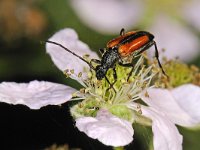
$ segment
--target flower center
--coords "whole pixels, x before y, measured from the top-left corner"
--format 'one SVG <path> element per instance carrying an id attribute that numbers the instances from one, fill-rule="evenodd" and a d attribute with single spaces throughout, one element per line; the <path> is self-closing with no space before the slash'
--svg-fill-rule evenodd
<path id="1" fill-rule="evenodd" d="M 198 68 L 194 66 L 190 66 L 186 64 L 179 62 L 181 61 L 175 60 L 169 60 L 171 61 L 167 61 L 163 66 L 166 73 L 169 77 L 169 79 L 162 77 L 161 78 L 161 82 L 165 83 L 162 85 L 167 88 L 172 88 L 185 84 L 189 83 L 193 83 L 199 85 L 200 85 L 200 75 L 199 70 Z"/>
<path id="2" fill-rule="evenodd" d="M 146 67 L 144 63 L 145 58 L 142 56 L 138 58 L 136 64 L 132 67 L 124 67 L 117 64 L 115 68 L 117 76 L 116 82 L 113 73 L 113 69 L 109 69 L 106 75 L 107 78 L 111 84 L 111 86 L 105 78 L 102 80 L 97 80 L 95 72 L 88 72 L 88 79 L 84 81 L 86 87 L 82 88 L 78 94 L 83 100 L 77 104 L 71 107 L 71 113 L 75 118 L 83 116 L 96 116 L 97 111 L 102 108 L 109 110 L 113 114 L 119 117 L 127 120 L 133 122 L 135 116 L 134 112 L 127 107 L 130 103 L 137 103 L 136 100 L 139 100 L 139 94 L 144 90 L 149 87 L 152 79 L 157 72 L 157 70 L 152 66 Z M 138 108 L 136 108 L 135 111 L 139 112 L 142 111 Z M 112 83 L 116 83 L 113 86 Z"/>

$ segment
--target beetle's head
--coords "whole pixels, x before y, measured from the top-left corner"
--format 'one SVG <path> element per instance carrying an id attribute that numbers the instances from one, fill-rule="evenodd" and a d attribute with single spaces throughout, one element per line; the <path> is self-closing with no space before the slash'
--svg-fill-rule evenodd
<path id="1" fill-rule="evenodd" d="M 96 70 L 96 76 L 98 80 L 102 80 L 105 76 L 107 71 L 107 69 L 101 65 L 97 65 L 99 66 L 96 66 L 95 72 Z"/>

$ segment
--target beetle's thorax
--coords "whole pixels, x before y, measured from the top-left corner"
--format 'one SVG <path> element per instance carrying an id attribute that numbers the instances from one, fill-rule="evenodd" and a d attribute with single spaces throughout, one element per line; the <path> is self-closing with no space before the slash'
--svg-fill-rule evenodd
<path id="1" fill-rule="evenodd" d="M 109 68 L 107 69 L 112 68 L 113 68 L 116 63 L 119 59 L 119 57 L 120 57 L 118 53 L 118 49 L 114 47 L 115 48 L 109 48 L 103 55 L 101 63 L 101 67 L 102 66 L 105 68 Z"/>
<path id="2" fill-rule="evenodd" d="M 118 49 L 116 48 L 109 48 L 103 55 L 101 62 L 101 64 L 96 67 L 96 76 L 98 80 L 100 80 L 105 77 L 106 74 L 108 70 L 109 69 L 114 67 L 116 63 L 119 59 Z"/>

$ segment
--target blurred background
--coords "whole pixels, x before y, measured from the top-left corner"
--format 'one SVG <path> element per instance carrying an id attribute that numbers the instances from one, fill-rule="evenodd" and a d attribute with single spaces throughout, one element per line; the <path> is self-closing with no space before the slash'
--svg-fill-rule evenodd
<path id="1" fill-rule="evenodd" d="M 67 27 L 74 28 L 77 32 L 81 40 L 89 45 L 91 49 L 97 52 L 99 48 L 103 48 L 109 40 L 119 35 L 120 29 L 125 27 L 126 31 L 135 30 L 145 30 L 153 33 L 159 49 L 161 56 L 166 56 L 169 58 L 178 58 L 190 64 L 200 65 L 200 0 L 194 0 L 189 1 L 183 0 L 126 0 L 122 1 L 118 0 L 61 0 L 57 1 L 53 0 L 0 0 L 0 82 L 7 81 L 24 82 L 28 82 L 35 79 L 48 81 L 65 84 L 78 88 L 79 86 L 74 81 L 65 78 L 61 71 L 55 66 L 45 51 L 45 46 L 39 42 L 44 41 L 59 30 Z M 96 140 L 92 140 L 76 129 L 73 121 L 69 113 L 68 104 L 64 104 L 61 106 L 48 106 L 38 110 L 32 110 L 22 105 L 12 106 L 0 102 L 0 149 L 10 149 L 31 150 L 44 149 L 54 144 L 60 145 L 67 144 L 70 148 L 79 148 L 85 150 L 112 149 L 109 147 L 104 146 Z M 128 149 L 147 150 L 152 142 L 151 139 L 151 129 L 134 124 L 135 131 L 134 142 L 126 147 Z M 185 150 L 199 150 L 200 146 L 199 140 L 200 134 L 200 130 L 191 130 L 183 128 L 178 129 L 184 137 L 183 145 Z M 152 49 L 148 53 L 155 53 Z M 68 149 L 66 145 L 63 149 Z M 161 51 L 165 48 L 165 52 Z"/>

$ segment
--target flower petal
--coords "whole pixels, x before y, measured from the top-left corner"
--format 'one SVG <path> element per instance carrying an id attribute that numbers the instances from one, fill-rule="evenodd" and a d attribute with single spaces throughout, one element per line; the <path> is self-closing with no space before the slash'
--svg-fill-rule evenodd
<path id="1" fill-rule="evenodd" d="M 183 140 L 182 136 L 178 131 L 175 125 L 170 121 L 166 115 L 161 112 L 159 112 L 154 109 L 153 109 L 146 107 L 142 107 L 142 114 L 147 117 L 152 119 L 152 123 L 153 139 L 154 150 L 182 150 L 182 140 Z"/>
<path id="2" fill-rule="evenodd" d="M 179 125 L 189 127 L 196 125 L 200 122 L 200 110 L 199 112 L 200 103 L 199 99 L 200 95 L 198 92 L 200 91 L 199 89 L 192 90 L 190 89 L 194 89 L 192 87 L 188 85 L 188 86 L 179 87 L 172 90 L 162 89 L 156 88 L 158 89 L 149 89 L 148 92 L 149 97 L 145 97 L 144 95 L 141 95 L 142 100 L 144 101 L 150 106 L 165 113 L 170 119 L 173 122 Z M 195 91 L 195 94 L 192 92 Z"/>
<path id="3" fill-rule="evenodd" d="M 90 137 L 94 139 L 98 139 L 101 142 L 106 145 L 117 147 L 119 146 L 123 146 L 129 144 L 133 139 L 133 129 L 131 123 L 125 120 L 119 118 L 113 115 L 106 110 L 100 110 L 95 118 L 91 117 L 84 117 L 76 119 L 76 125 L 78 129 L 86 134 Z"/>
<path id="4" fill-rule="evenodd" d="M 160 51 L 160 57 L 165 56 L 170 59 L 172 59 L 176 57 L 178 57 L 182 60 L 187 61 L 189 61 L 197 57 L 199 53 L 199 44 L 198 37 L 197 37 L 185 27 L 174 20 L 164 15 L 159 15 L 161 16 L 158 16 L 155 22 L 150 30 L 155 36 L 155 40 L 157 44 L 159 50 L 163 49 L 163 48 L 167 50 L 163 53 Z M 151 50 L 150 53 L 155 54 L 155 50 Z"/>
<path id="5" fill-rule="evenodd" d="M 137 0 L 132 1 L 128 0 L 121 1 L 117 0 L 100 0 L 102 1 L 96 0 L 71 0 L 71 2 L 72 6 L 77 14 L 84 23 L 93 29 L 102 33 L 119 33 L 120 28 L 124 28 L 127 30 L 129 29 L 140 20 L 140 15 L 141 17 L 143 13 L 143 6 L 141 1 Z"/>
<path id="6" fill-rule="evenodd" d="M 199 16 L 200 12 L 200 1 L 198 0 L 193 0 L 189 1 L 187 4 L 186 2 L 187 6 L 186 4 L 184 8 L 183 6 L 182 13 L 184 15 L 182 15 L 184 18 L 185 19 L 200 31 L 200 14 Z"/>
<path id="7" fill-rule="evenodd" d="M 183 85 L 172 90 L 171 92 L 176 101 L 181 108 L 194 120 L 194 123 L 199 124 L 200 124 L 200 91 L 200 87 L 192 84 L 185 84 L 187 85 Z"/>
<path id="8" fill-rule="evenodd" d="M 83 74 L 83 78 L 86 78 L 86 74 L 85 76 L 84 71 L 85 68 L 89 68 L 88 64 L 87 64 L 75 56 L 70 53 L 66 51 L 62 48 L 54 44 L 47 43 L 46 45 L 46 49 L 47 53 L 49 53 L 53 61 L 58 68 L 62 71 L 66 70 L 67 69 L 71 70 L 74 69 L 74 75 L 73 73 L 70 77 L 79 81 L 81 80 L 77 77 L 78 75 L 78 73 L 82 72 Z M 97 54 L 91 51 L 87 45 L 78 39 L 78 35 L 77 34 L 73 29 L 68 28 L 60 30 L 56 33 L 50 38 L 48 40 L 61 44 L 73 52 L 74 52 L 80 56 L 82 57 L 83 55 L 88 54 L 92 57 L 90 58 L 98 58 Z"/>
<path id="9" fill-rule="evenodd" d="M 3 102 L 11 104 L 22 104 L 27 106 L 31 108 L 32 109 L 38 109 L 44 106 L 49 105 L 58 105 L 63 103 L 71 99 L 72 95 L 76 90 L 70 87 L 64 85 L 43 81 L 32 81 L 29 83 L 24 83 L 6 82 L 2 82 L 0 85 L 0 102 Z"/>

